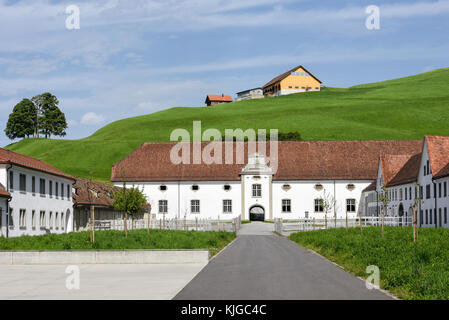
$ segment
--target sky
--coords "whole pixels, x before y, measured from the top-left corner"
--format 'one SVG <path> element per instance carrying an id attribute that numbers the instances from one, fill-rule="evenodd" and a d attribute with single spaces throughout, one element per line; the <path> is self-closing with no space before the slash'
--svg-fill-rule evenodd
<path id="1" fill-rule="evenodd" d="M 402 77 L 449 66 L 449 0 L 357 0 L 160 0 L 49 1 L 45 0 L 19 1 L 0 0 L 0 146 L 12 143 L 3 132 L 10 112 L 19 101 L 47 91 L 56 95 L 69 124 L 66 139 L 76 139 L 88 136 L 108 123 L 128 117 L 147 114 L 173 107 L 203 106 L 206 94 L 232 94 L 247 89 L 261 86 L 276 76 L 298 65 L 303 65 L 327 86 L 342 87 Z M 369 17 L 366 8 L 372 5 L 379 7 L 379 29 L 367 28 L 366 22 Z M 67 28 L 66 20 L 72 23 L 73 11 L 65 12 L 70 4 L 79 8 L 79 29 Z"/>

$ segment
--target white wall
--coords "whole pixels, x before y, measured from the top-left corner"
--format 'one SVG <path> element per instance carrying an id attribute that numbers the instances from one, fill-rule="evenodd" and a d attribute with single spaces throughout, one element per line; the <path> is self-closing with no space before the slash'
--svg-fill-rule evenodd
<path id="1" fill-rule="evenodd" d="M 180 182 L 143 182 L 127 183 L 127 187 L 135 186 L 142 190 L 146 196 L 148 201 L 151 205 L 151 211 L 159 219 L 163 217 L 163 214 L 159 213 L 159 200 L 168 200 L 168 212 L 164 218 L 176 218 L 185 219 L 205 218 L 227 220 L 233 219 L 241 214 L 241 185 L 240 181 L 212 181 L 210 182 L 182 181 Z M 200 200 L 200 213 L 191 213 L 190 200 Z M 223 200 L 232 200 L 232 213 L 223 213 Z M 193 185 L 198 185 L 200 190 L 196 191 L 191 190 Z M 224 191 L 224 185 L 231 185 L 230 191 Z M 159 190 L 161 185 L 165 185 L 168 189 L 164 191 Z M 124 186 L 121 182 L 114 184 L 117 186 Z"/>
<path id="2" fill-rule="evenodd" d="M 73 231 L 73 212 L 72 193 L 71 195 L 73 181 L 65 178 L 18 166 L 14 166 L 8 170 L 12 171 L 14 176 L 14 182 L 13 189 L 10 189 L 9 180 L 9 175 L 6 166 L 0 166 L 0 181 L 10 193 L 12 198 L 9 204 L 9 208 L 12 208 L 12 216 L 14 225 L 9 227 L 9 236 L 12 237 L 24 235 L 34 235 L 45 234 L 45 228 L 49 228 L 51 233 L 64 233 Z M 24 209 L 26 214 L 26 227 L 22 228 L 19 227 L 20 209 Z M 19 191 L 20 174 L 26 174 L 26 191 Z M 40 178 L 45 179 L 45 195 L 40 195 Z M 45 211 L 46 226 L 41 226 L 40 223 L 40 211 Z M 49 181 L 53 181 L 53 195 L 49 195 Z M 32 227 L 32 211 L 35 210 L 35 228 Z M 32 192 L 32 177 L 35 176 L 35 193 Z M 52 212 L 53 227 L 50 230 L 50 212 Z M 55 192 L 56 182 L 58 182 L 58 197 L 55 196 Z M 56 212 L 58 214 L 59 226 L 60 227 L 56 228 Z M 64 197 L 61 197 L 61 184 L 63 184 Z M 69 195 L 67 198 L 67 185 L 70 184 Z M 64 221 L 60 221 L 62 213 Z"/>
<path id="3" fill-rule="evenodd" d="M 168 212 L 164 217 L 173 218 L 177 217 L 183 219 L 185 215 L 187 219 L 204 218 L 228 220 L 241 215 L 243 220 L 249 220 L 249 209 L 255 205 L 261 205 L 265 210 L 265 220 L 279 218 L 290 219 L 305 218 L 305 212 L 309 211 L 309 218 L 324 218 L 324 213 L 314 213 L 314 199 L 323 196 L 323 190 L 319 191 L 315 189 L 315 184 L 322 184 L 325 191 L 336 197 L 337 209 L 337 218 L 346 218 L 346 199 L 356 199 L 356 211 L 348 214 L 349 219 L 358 216 L 359 212 L 362 190 L 369 185 L 371 181 L 318 181 L 271 181 L 270 175 L 255 175 L 246 174 L 241 176 L 245 181 L 207 181 L 195 182 L 191 181 L 171 182 L 141 182 L 127 183 L 127 187 L 135 186 L 142 189 L 152 207 L 152 213 L 156 215 L 159 220 L 164 215 L 159 213 L 159 200 L 168 200 Z M 262 198 L 252 197 L 252 186 L 255 182 L 262 185 Z M 190 209 L 190 200 L 200 200 L 200 214 L 191 214 Z M 222 202 L 226 199 L 232 200 L 233 210 L 232 214 L 223 213 Z M 292 208 L 291 213 L 282 213 L 282 199 L 290 199 Z M 289 184 L 291 188 L 289 191 L 283 191 L 282 185 Z M 228 184 L 232 187 L 230 191 L 224 191 L 224 184 Z M 199 190 L 193 192 L 191 188 L 195 184 L 199 185 Z M 162 184 L 168 187 L 164 192 L 159 189 Z M 352 184 L 356 187 L 350 191 L 347 184 Z M 123 186 L 122 182 L 116 182 L 115 186 Z M 333 210 L 328 216 L 333 217 Z M 242 196 L 244 200 L 244 206 L 242 207 Z M 242 195 L 242 184 L 244 191 Z M 255 176 L 260 176 L 258 180 Z M 272 213 L 270 217 L 270 207 Z"/>

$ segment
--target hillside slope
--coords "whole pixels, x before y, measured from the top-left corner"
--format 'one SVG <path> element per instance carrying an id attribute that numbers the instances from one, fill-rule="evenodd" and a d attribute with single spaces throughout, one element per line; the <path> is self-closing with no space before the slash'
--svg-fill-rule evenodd
<path id="1" fill-rule="evenodd" d="M 224 133 L 225 128 L 277 129 L 281 132 L 299 131 L 305 140 L 372 140 L 395 139 L 420 139 L 425 135 L 449 135 L 449 67 L 405 78 L 356 86 L 346 89 L 328 88 L 318 93 L 302 93 L 274 98 L 238 102 L 212 107 L 174 108 L 147 115 L 120 120 L 107 125 L 88 137 L 80 140 L 61 140 L 25 139 L 6 148 L 41 159 L 70 174 L 85 178 L 91 177 L 103 181 L 109 181 L 112 164 L 120 160 L 144 142 L 151 141 L 169 141 L 170 132 L 177 128 L 184 128 L 191 131 L 193 120 L 202 120 L 202 130 L 215 127 Z"/>

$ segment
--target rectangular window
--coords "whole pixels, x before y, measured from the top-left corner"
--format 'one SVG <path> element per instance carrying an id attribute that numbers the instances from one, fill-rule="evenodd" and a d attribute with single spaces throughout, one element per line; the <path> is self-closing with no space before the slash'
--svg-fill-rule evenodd
<path id="1" fill-rule="evenodd" d="M 70 200 L 71 195 L 70 188 L 70 184 L 67 184 L 67 199 Z"/>
<path id="2" fill-rule="evenodd" d="M 354 199 L 347 199 L 346 202 L 347 208 L 347 212 L 356 212 L 356 200 Z"/>
<path id="3" fill-rule="evenodd" d="M 61 212 L 61 228 L 63 231 L 65 227 L 64 218 L 64 214 L 65 213 Z"/>
<path id="4" fill-rule="evenodd" d="M 64 197 L 64 185 L 65 184 L 61 183 L 61 199 L 65 198 Z"/>
<path id="5" fill-rule="evenodd" d="M 442 194 L 442 185 L 440 182 L 438 185 L 438 197 L 441 198 Z"/>
<path id="6" fill-rule="evenodd" d="M 53 229 L 53 214 L 50 210 L 49 219 L 49 228 L 52 229 Z"/>
<path id="7" fill-rule="evenodd" d="M 26 210 L 24 209 L 20 209 L 19 216 L 19 228 L 22 229 L 26 229 Z"/>
<path id="8" fill-rule="evenodd" d="M 223 200 L 223 213 L 232 213 L 232 200 Z"/>
<path id="9" fill-rule="evenodd" d="M 13 171 L 10 171 L 9 174 L 9 185 L 11 192 L 14 188 L 14 176 Z"/>
<path id="10" fill-rule="evenodd" d="M 426 187 L 426 199 L 430 199 L 431 197 L 431 188 L 430 184 L 427 184 Z"/>
<path id="11" fill-rule="evenodd" d="M 50 197 L 52 197 L 53 191 L 53 181 L 49 181 L 49 193 Z"/>
<path id="12" fill-rule="evenodd" d="M 444 210 L 444 224 L 447 224 L 447 207 L 445 207 Z"/>
<path id="13" fill-rule="evenodd" d="M 262 196 L 261 191 L 262 191 L 261 188 L 261 184 L 253 184 L 252 187 L 252 197 L 260 197 Z"/>
<path id="14" fill-rule="evenodd" d="M 315 199 L 314 202 L 314 208 L 315 212 L 324 212 L 323 204 L 322 203 L 322 199 Z"/>
<path id="15" fill-rule="evenodd" d="M 403 190 L 405 191 L 404 196 L 406 201 L 408 197 L 406 196 L 408 196 L 407 192 L 408 194 L 408 189 L 406 188 Z"/>
<path id="16" fill-rule="evenodd" d="M 35 181 L 36 183 L 35 179 L 36 180 L 34 176 L 32 178 L 32 193 L 34 194 L 36 190 L 36 186 Z"/>
<path id="17" fill-rule="evenodd" d="M 427 175 L 431 174 L 430 173 L 430 165 L 429 160 L 427 160 L 426 165 L 427 171 Z"/>
<path id="18" fill-rule="evenodd" d="M 282 200 L 282 212 L 285 213 L 290 213 L 291 211 L 291 200 L 289 199 L 286 199 Z"/>
<path id="19" fill-rule="evenodd" d="M 402 201 L 403 199 L 403 191 L 402 187 L 399 191 L 399 200 Z"/>
<path id="20" fill-rule="evenodd" d="M 45 211 L 40 211 L 40 229 L 45 229 L 46 226 Z"/>
<path id="21" fill-rule="evenodd" d="M 425 223 L 428 224 L 428 211 L 426 208 L 425 213 L 425 214 L 426 220 L 425 218 Z"/>
<path id="22" fill-rule="evenodd" d="M 42 196 L 45 195 L 45 179 L 40 179 L 40 193 Z"/>
<path id="23" fill-rule="evenodd" d="M 166 200 L 159 200 L 159 213 L 167 213 L 168 211 L 168 201 Z"/>
<path id="24" fill-rule="evenodd" d="M 447 182 L 444 182 L 444 197 L 448 196 L 447 195 Z"/>
<path id="25" fill-rule="evenodd" d="M 59 229 L 59 221 L 58 217 L 59 219 L 58 214 L 58 212 L 56 212 L 55 215 L 55 228 L 58 229 Z"/>
<path id="26" fill-rule="evenodd" d="M 20 174 L 19 177 L 19 190 L 22 192 L 26 192 L 26 175 L 24 174 Z"/>
<path id="27" fill-rule="evenodd" d="M 57 182 L 55 182 L 55 197 L 58 198 L 59 194 L 59 183 Z"/>
<path id="28" fill-rule="evenodd" d="M 200 213 L 200 200 L 191 200 L 191 213 Z"/>
<path id="29" fill-rule="evenodd" d="M 8 224 L 10 228 L 14 228 L 14 219 L 13 208 L 9 208 L 9 222 Z"/>
<path id="30" fill-rule="evenodd" d="M 32 210 L 32 219 L 31 217 L 32 221 L 32 229 L 35 229 L 36 227 L 36 219 L 35 210 Z"/>
<path id="31" fill-rule="evenodd" d="M 429 212 L 430 220 L 429 218 L 430 222 L 429 220 L 430 224 L 434 223 L 432 221 L 432 209 L 430 209 Z"/>

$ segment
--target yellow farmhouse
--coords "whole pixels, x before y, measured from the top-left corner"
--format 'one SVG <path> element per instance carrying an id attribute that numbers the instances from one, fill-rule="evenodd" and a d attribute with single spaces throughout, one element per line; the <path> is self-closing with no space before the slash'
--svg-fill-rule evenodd
<path id="1" fill-rule="evenodd" d="M 264 96 L 277 96 L 284 95 L 301 92 L 314 91 L 320 91 L 322 82 L 302 66 L 298 66 L 276 77 L 270 81 L 262 87 Z"/>

